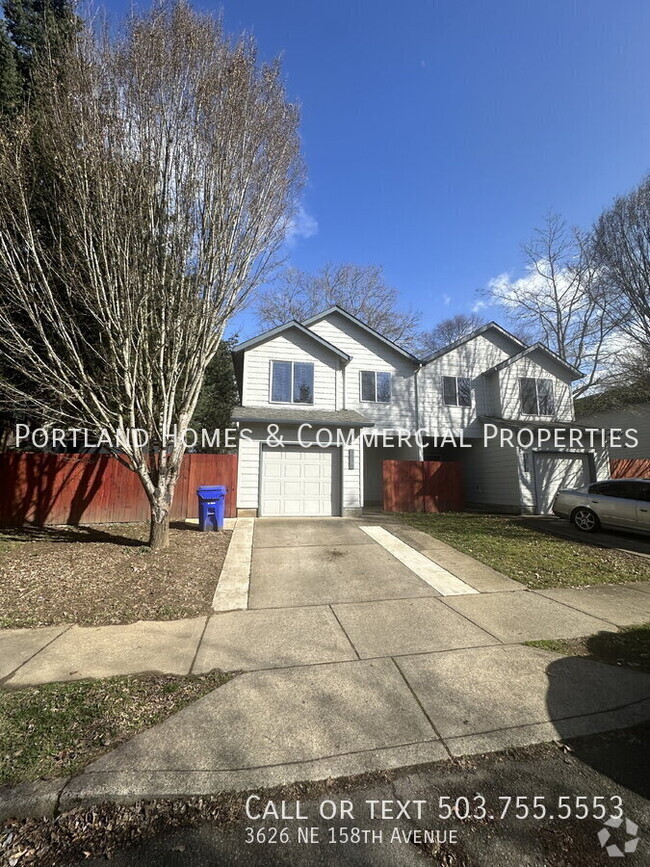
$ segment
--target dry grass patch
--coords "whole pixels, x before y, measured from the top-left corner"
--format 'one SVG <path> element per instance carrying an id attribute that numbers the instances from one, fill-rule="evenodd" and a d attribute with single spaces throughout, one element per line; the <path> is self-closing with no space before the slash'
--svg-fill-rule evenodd
<path id="1" fill-rule="evenodd" d="M 140 620 L 168 620 L 208 613 L 232 533 L 202 533 L 190 526 L 177 525 L 170 530 L 170 549 L 153 554 L 147 546 L 148 526 L 144 524 L 114 524 L 73 527 L 24 528 L 19 530 L 0 529 L 0 597 L 3 601 L 0 627 L 32 627 L 66 623 L 97 625 L 128 623 Z"/>
<path id="2" fill-rule="evenodd" d="M 650 674 L 650 623 L 621 628 L 617 633 L 603 631 L 587 637 L 571 639 L 540 640 L 525 642 L 530 646 L 537 647 L 568 656 L 587 657 L 597 661 L 630 668 Z"/>
<path id="3" fill-rule="evenodd" d="M 650 580 L 650 561 L 615 549 L 598 548 L 586 538 L 584 542 L 576 542 L 557 537 L 535 528 L 526 518 L 487 514 L 459 513 L 442 513 L 438 514 L 405 514 L 401 516 L 408 525 L 423 531 L 488 565 L 515 580 L 535 589 L 566 586 L 580 586 L 606 583 L 611 584 Z"/>
<path id="4" fill-rule="evenodd" d="M 78 771 L 97 757 L 176 712 L 189 703 L 227 682 L 233 675 L 212 671 L 207 675 L 178 677 L 162 675 L 113 677 L 104 679 L 49 684 L 0 692 L 0 784 L 11 784 L 43 778 L 66 776 Z"/>

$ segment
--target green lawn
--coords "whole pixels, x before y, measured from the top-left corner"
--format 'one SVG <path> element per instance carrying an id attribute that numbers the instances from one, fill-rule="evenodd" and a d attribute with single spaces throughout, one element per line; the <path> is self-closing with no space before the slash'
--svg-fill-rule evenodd
<path id="1" fill-rule="evenodd" d="M 650 580 L 650 561 L 615 550 L 598 548 L 588 542 L 580 543 L 558 538 L 530 526 L 526 518 L 500 515 L 461 513 L 421 514 L 408 513 L 401 516 L 406 524 L 425 532 L 484 563 L 531 588 L 541 588 Z"/>
<path id="2" fill-rule="evenodd" d="M 141 731 L 161 721 L 196 699 L 227 682 L 234 675 L 212 672 L 201 676 L 124 676 L 67 683 L 55 683 L 34 687 L 0 691 L 0 784 L 15 783 L 50 777 L 65 776 L 78 771 L 93 760 Z"/>
<path id="3" fill-rule="evenodd" d="M 639 671 L 650 673 L 650 623 L 622 628 L 618 633 L 602 632 L 585 638 L 531 641 L 526 643 L 530 646 L 538 647 L 568 656 L 586 656 L 598 661 L 616 665 L 629 667 Z"/>

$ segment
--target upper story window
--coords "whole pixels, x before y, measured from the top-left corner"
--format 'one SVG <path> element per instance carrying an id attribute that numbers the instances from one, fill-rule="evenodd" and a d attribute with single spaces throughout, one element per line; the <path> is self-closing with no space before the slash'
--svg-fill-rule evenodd
<path id="1" fill-rule="evenodd" d="M 525 414 L 541 416 L 551 416 L 555 414 L 555 403 L 553 389 L 553 383 L 551 379 L 531 378 L 522 378 L 519 380 L 520 388 L 520 395 L 522 411 Z"/>
<path id="2" fill-rule="evenodd" d="M 272 361 L 271 384 L 271 401 L 282 403 L 295 403 L 314 404 L 314 363 L 283 361 Z"/>
<path id="3" fill-rule="evenodd" d="M 361 371 L 360 375 L 361 391 L 361 401 L 374 402 L 391 403 L 391 372 Z"/>
<path id="4" fill-rule="evenodd" d="M 443 399 L 444 405 L 448 406 L 471 407 L 471 382 L 469 378 L 463 377 L 443 376 Z"/>

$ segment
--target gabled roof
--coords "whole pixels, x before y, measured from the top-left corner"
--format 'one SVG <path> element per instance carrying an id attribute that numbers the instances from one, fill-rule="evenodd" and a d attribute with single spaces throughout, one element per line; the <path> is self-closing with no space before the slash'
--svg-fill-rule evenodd
<path id="1" fill-rule="evenodd" d="M 498 372 L 536 351 L 540 351 L 552 358 L 555 363 L 563 367 L 571 373 L 573 380 L 584 377 L 584 373 L 574 366 L 565 361 L 558 355 L 543 344 L 539 342 L 526 348 L 517 354 L 508 358 L 486 371 L 486 373 Z"/>
<path id="2" fill-rule="evenodd" d="M 249 349 L 290 329 L 296 329 L 302 334 L 310 338 L 335 354 L 347 362 L 351 357 L 347 354 L 297 321 L 294 320 L 266 331 L 261 334 L 238 345 L 233 349 L 233 353 L 239 353 Z"/>
<path id="3" fill-rule="evenodd" d="M 366 324 L 357 317 L 347 311 L 338 305 L 334 305 L 303 321 L 303 325 L 309 327 L 319 321 L 336 312 L 387 345 L 392 349 L 417 364 L 420 361 L 412 354 L 378 332 Z"/>
<path id="4" fill-rule="evenodd" d="M 495 330 L 513 342 L 517 346 L 525 350 L 526 345 L 512 334 L 495 322 L 491 321 L 475 330 L 466 336 L 455 341 L 436 351 L 424 359 L 423 366 L 481 335 L 489 330 Z"/>

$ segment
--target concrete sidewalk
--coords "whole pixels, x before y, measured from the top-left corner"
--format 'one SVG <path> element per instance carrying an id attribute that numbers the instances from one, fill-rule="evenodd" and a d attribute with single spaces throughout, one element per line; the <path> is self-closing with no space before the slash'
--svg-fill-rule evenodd
<path id="1" fill-rule="evenodd" d="M 444 651 L 545 639 L 578 637 L 650 620 L 650 584 L 587 587 L 440 596 L 422 583 L 421 594 L 347 602 L 226 612 L 179 621 L 138 622 L 130 625 L 93 627 L 62 626 L 33 629 L 0 630 L 0 685 L 7 687 L 150 672 L 181 675 L 212 670 L 257 670 Z"/>
<path id="2" fill-rule="evenodd" d="M 46 812 L 101 800 L 183 796 L 374 771 L 630 726 L 650 718 L 650 676 L 580 658 L 567 658 L 515 643 L 525 638 L 582 635 L 628 623 L 632 615 L 647 619 L 650 600 L 649 588 L 632 586 L 418 598 L 284 609 L 240 611 L 177 622 L 111 627 L 4 631 L 0 646 L 4 668 L 18 665 L 3 682 L 8 687 L 59 679 L 66 680 L 151 669 L 180 673 L 218 668 L 247 672 L 95 762 L 73 779 L 38 782 L 0 791 L 0 816 Z M 607 606 L 608 621 L 593 617 Z"/>
<path id="3" fill-rule="evenodd" d="M 0 793 L 0 816 L 25 812 L 62 810 L 107 799 L 129 801 L 159 797 L 179 797 L 255 788 L 376 771 L 632 726 L 650 718 L 650 676 L 579 658 L 565 658 L 536 648 L 503 645 L 387 658 L 356 660 L 245 673 L 88 766 L 83 773 L 73 778 L 27 785 Z"/>
<path id="4" fill-rule="evenodd" d="M 472 587 L 474 592 L 441 594 L 353 522 L 335 522 L 285 522 L 255 522 L 249 595 L 252 607 L 185 620 L 100 627 L 64 627 L 0 631 L 0 678 L 5 688 L 151 671 L 182 674 L 222 669 L 244 673 L 94 763 L 72 780 L 48 781 L 0 792 L 0 815 L 69 807 L 98 800 L 181 796 L 355 774 L 624 727 L 650 719 L 650 676 L 580 658 L 566 658 L 520 644 L 526 640 L 579 637 L 650 619 L 650 584 L 531 591 L 424 535 L 390 523 L 390 532 L 439 567 Z"/>

